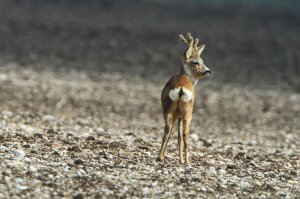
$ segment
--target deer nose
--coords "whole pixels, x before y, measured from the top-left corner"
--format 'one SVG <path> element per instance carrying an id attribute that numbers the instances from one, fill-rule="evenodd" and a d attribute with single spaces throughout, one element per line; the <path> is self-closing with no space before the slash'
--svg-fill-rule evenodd
<path id="1" fill-rule="evenodd" d="M 211 74 L 210 70 L 205 70 L 207 71 L 203 72 L 203 75 L 210 75 Z"/>

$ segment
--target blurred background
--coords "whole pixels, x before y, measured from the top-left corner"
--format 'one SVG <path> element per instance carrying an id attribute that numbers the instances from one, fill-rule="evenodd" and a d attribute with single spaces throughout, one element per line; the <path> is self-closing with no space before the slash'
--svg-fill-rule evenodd
<path id="1" fill-rule="evenodd" d="M 158 81 L 178 72 L 184 45 L 178 41 L 178 34 L 190 32 L 207 45 L 203 55 L 204 62 L 211 68 L 213 76 L 206 81 L 238 85 L 257 88 L 286 89 L 300 93 L 300 2 L 295 0 L 278 1 L 264 0 L 245 1 L 229 0 L 200 0 L 177 1 L 171 0 L 131 0 L 127 1 L 115 0 L 88 0 L 84 1 L 76 0 L 11 0 L 9 1 L 0 1 L 0 64 L 15 63 L 24 67 L 48 68 L 52 70 L 63 70 L 74 69 L 92 73 L 96 70 L 102 72 L 120 72 L 124 75 L 131 76 L 139 76 L 150 81 Z"/>

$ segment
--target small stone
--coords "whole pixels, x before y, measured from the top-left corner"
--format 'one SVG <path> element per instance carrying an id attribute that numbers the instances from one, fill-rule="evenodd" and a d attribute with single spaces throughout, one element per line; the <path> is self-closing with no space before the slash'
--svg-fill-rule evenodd
<path id="1" fill-rule="evenodd" d="M 70 167 L 69 166 L 65 166 L 63 169 L 64 172 L 68 172 Z"/>
<path id="2" fill-rule="evenodd" d="M 24 125 L 20 125 L 20 127 L 23 131 L 27 133 L 31 133 L 35 132 L 35 128 L 31 127 L 33 126 L 26 125 L 22 124 Z"/>
<path id="3" fill-rule="evenodd" d="M 28 144 L 25 144 L 24 143 L 23 148 L 29 148 L 32 147 Z"/>
<path id="4" fill-rule="evenodd" d="M 74 161 L 74 164 L 77 165 L 82 165 L 83 163 L 83 161 L 79 159 L 78 159 Z"/>
<path id="5" fill-rule="evenodd" d="M 79 118 L 78 117 L 77 122 L 79 125 L 88 125 L 89 123 L 89 121 L 87 119 Z"/>
<path id="6" fill-rule="evenodd" d="M 34 136 L 35 138 L 39 138 L 42 139 L 43 137 L 43 135 L 39 133 L 35 133 Z"/>
<path id="7" fill-rule="evenodd" d="M 289 184 L 295 184 L 295 185 L 299 183 L 299 186 L 300 186 L 300 181 L 295 181 L 295 180 L 288 180 L 288 182 Z M 300 180 L 300 176 L 299 176 L 299 180 Z M 300 188 L 300 187 L 299 188 Z"/>
<path id="8" fill-rule="evenodd" d="M 193 169 L 194 168 L 190 165 L 187 165 L 185 168 L 185 172 L 191 172 Z"/>
<path id="9" fill-rule="evenodd" d="M 0 81 L 5 81 L 9 79 L 9 76 L 7 74 L 1 73 L 0 76 Z"/>
<path id="10" fill-rule="evenodd" d="M 50 179 L 54 178 L 54 175 L 50 174 L 48 174 L 48 178 Z"/>
<path id="11" fill-rule="evenodd" d="M 159 182 L 156 181 L 152 182 L 151 186 L 152 184 L 152 187 L 155 187 L 159 184 L 157 183 Z"/>
<path id="12" fill-rule="evenodd" d="M 60 156 L 60 152 L 57 150 L 55 150 L 51 153 L 54 155 Z"/>
<path id="13" fill-rule="evenodd" d="M 208 187 L 207 190 L 207 192 L 214 193 L 215 192 L 213 188 Z"/>
<path id="14" fill-rule="evenodd" d="M 2 114 L 9 117 L 13 116 L 13 112 L 9 111 L 2 111 Z"/>
<path id="15" fill-rule="evenodd" d="M 168 191 L 164 193 L 164 197 L 169 198 L 170 198 L 175 194 L 172 192 Z"/>
<path id="16" fill-rule="evenodd" d="M 32 172 L 36 172 L 38 170 L 35 166 L 31 165 L 29 168 L 29 171 Z"/>
<path id="17" fill-rule="evenodd" d="M 54 119 L 56 118 L 52 115 L 44 115 L 42 119 L 43 121 L 48 122 L 56 120 Z"/>
<path id="18" fill-rule="evenodd" d="M 240 182 L 240 187 L 243 189 L 245 189 L 249 187 L 250 186 L 249 182 L 243 181 Z"/>
<path id="19" fill-rule="evenodd" d="M 285 197 L 286 195 L 287 194 L 281 191 L 279 191 L 275 194 L 277 198 L 278 197 Z"/>
<path id="20" fill-rule="evenodd" d="M 19 157 L 24 158 L 26 154 L 25 153 L 23 150 L 19 149 L 16 149 L 12 151 L 13 154 Z"/>
<path id="21" fill-rule="evenodd" d="M 163 174 L 168 175 L 169 173 L 169 171 L 165 169 L 163 169 Z"/>
<path id="22" fill-rule="evenodd" d="M 207 192 L 207 188 L 206 187 L 202 187 L 201 190 L 203 192 Z"/>
<path id="23" fill-rule="evenodd" d="M 197 142 L 199 140 L 199 136 L 195 133 L 194 133 L 190 135 L 192 141 L 193 140 L 195 142 Z"/>
<path id="24" fill-rule="evenodd" d="M 220 169 L 219 172 L 220 175 L 225 175 L 226 174 L 226 170 L 222 169 Z"/>
<path id="25" fill-rule="evenodd" d="M 17 185 L 16 188 L 19 190 L 23 191 L 29 189 L 28 186 L 21 185 Z"/>
<path id="26" fill-rule="evenodd" d="M 216 163 L 216 160 L 214 159 L 210 159 L 209 162 L 212 166 L 213 165 Z"/>
<path id="27" fill-rule="evenodd" d="M 210 168 L 209 166 L 208 174 L 211 175 L 217 175 L 217 171 L 216 171 L 215 167 L 211 166 Z"/>
<path id="28" fill-rule="evenodd" d="M 150 192 L 148 187 L 144 187 L 143 189 L 142 187 L 142 191 L 143 195 L 146 195 L 150 193 L 148 192 Z"/>
<path id="29" fill-rule="evenodd" d="M 0 150 L 6 150 L 8 148 L 2 145 L 0 145 Z"/>
<path id="30" fill-rule="evenodd" d="M 106 131 L 102 128 L 100 127 L 96 129 L 97 133 L 101 134 L 105 132 Z"/>
<path id="31" fill-rule="evenodd" d="M 73 199 L 83 199 L 84 198 L 82 193 L 79 193 L 74 196 L 73 195 Z"/>
<path id="32" fill-rule="evenodd" d="M 15 180 L 17 184 L 23 183 L 23 179 L 19 178 L 15 178 L 17 179 Z"/>
<path id="33" fill-rule="evenodd" d="M 254 184 L 260 187 L 262 186 L 262 183 L 260 181 L 256 180 L 255 179 Z"/>
<path id="34" fill-rule="evenodd" d="M 86 138 L 86 140 L 91 141 L 95 141 L 95 137 L 91 135 L 88 135 Z"/>
<path id="35" fill-rule="evenodd" d="M 86 171 L 82 169 L 79 169 L 77 172 L 78 177 L 79 176 L 83 176 L 86 175 Z"/>
<path id="36" fill-rule="evenodd" d="M 255 140 L 251 140 L 248 144 L 251 146 L 256 146 L 257 145 L 257 141 Z"/>
<path id="37" fill-rule="evenodd" d="M 219 184 L 220 188 L 225 189 L 227 189 L 227 186 L 224 184 Z"/>
<path id="38" fill-rule="evenodd" d="M 265 175 L 261 172 L 257 172 L 256 174 L 259 178 L 263 178 L 264 176 Z"/>
<path id="39" fill-rule="evenodd" d="M 175 168 L 175 169 L 177 173 L 181 173 L 185 171 L 184 168 L 180 167 L 179 168 Z"/>
<path id="40" fill-rule="evenodd" d="M 187 178 L 180 178 L 180 182 L 183 183 L 188 183 L 189 181 L 189 179 Z"/>

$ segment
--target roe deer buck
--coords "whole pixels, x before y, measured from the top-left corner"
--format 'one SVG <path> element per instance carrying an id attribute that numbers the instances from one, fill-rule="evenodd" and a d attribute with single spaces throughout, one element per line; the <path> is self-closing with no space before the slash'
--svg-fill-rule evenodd
<path id="1" fill-rule="evenodd" d="M 165 129 L 161 147 L 159 154 L 158 160 L 163 161 L 166 148 L 175 120 L 178 119 L 178 137 L 179 153 L 180 163 L 184 163 L 183 158 L 183 150 L 182 146 L 184 141 L 185 155 L 185 163 L 188 164 L 189 162 L 188 138 L 189 132 L 189 126 L 192 119 L 192 115 L 194 99 L 195 98 L 194 91 L 194 87 L 200 77 L 205 76 L 210 74 L 210 70 L 204 65 L 203 61 L 200 56 L 204 49 L 205 45 L 203 44 L 198 46 L 199 39 L 197 38 L 194 40 L 190 33 L 187 33 L 186 39 L 183 35 L 179 35 L 179 39 L 183 41 L 187 46 L 187 47 L 183 55 L 183 60 L 179 75 L 172 76 L 163 89 L 161 95 L 162 106 L 163 110 L 163 114 L 165 122 Z M 181 132 L 182 126 L 183 128 L 183 132 Z"/>

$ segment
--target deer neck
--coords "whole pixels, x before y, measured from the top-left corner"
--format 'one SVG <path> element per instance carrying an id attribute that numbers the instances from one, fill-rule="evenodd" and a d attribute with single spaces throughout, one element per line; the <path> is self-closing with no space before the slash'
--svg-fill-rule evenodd
<path id="1" fill-rule="evenodd" d="M 180 75 L 184 75 L 188 77 L 194 86 L 197 84 L 198 80 L 198 79 L 192 77 L 192 74 L 189 74 L 185 69 L 184 71 L 184 67 L 181 67 L 180 74 Z"/>

